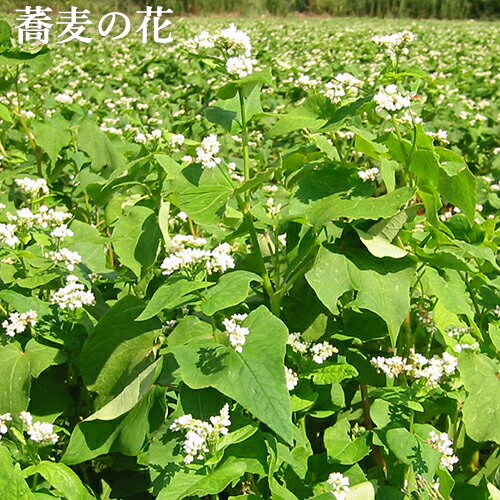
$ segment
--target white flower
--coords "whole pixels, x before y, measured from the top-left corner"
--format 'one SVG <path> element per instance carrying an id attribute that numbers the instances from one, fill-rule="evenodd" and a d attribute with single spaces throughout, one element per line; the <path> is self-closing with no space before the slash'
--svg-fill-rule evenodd
<path id="1" fill-rule="evenodd" d="M 58 441 L 58 437 L 54 430 L 54 426 L 50 423 L 37 421 L 32 424 L 28 426 L 27 432 L 30 439 L 36 442 L 43 444 L 54 444 Z"/>
<path id="2" fill-rule="evenodd" d="M 292 391 L 297 385 L 299 380 L 298 376 L 292 369 L 285 366 L 285 378 L 288 391 Z"/>
<path id="3" fill-rule="evenodd" d="M 301 87 L 305 89 L 310 89 L 315 87 L 319 85 L 320 82 L 318 80 L 314 79 L 307 75 L 301 75 L 295 82 L 297 86 Z"/>
<path id="4" fill-rule="evenodd" d="M 60 250 L 51 252 L 50 256 L 52 261 L 57 263 L 60 262 L 64 263 L 69 271 L 73 271 L 76 265 L 81 263 L 82 259 L 81 255 L 76 252 L 70 250 L 66 248 L 61 248 Z"/>
<path id="5" fill-rule="evenodd" d="M 162 274 L 169 275 L 179 270 L 191 270 L 196 269 L 198 265 L 203 263 L 209 275 L 215 272 L 223 272 L 235 266 L 234 260 L 230 253 L 232 249 L 228 243 L 224 243 L 220 244 L 211 251 L 201 248 L 207 243 L 207 239 L 178 234 L 172 238 L 170 252 L 161 265 L 164 270 Z"/>
<path id="6" fill-rule="evenodd" d="M 31 196 L 36 197 L 40 195 L 45 195 L 49 194 L 48 186 L 46 180 L 41 178 L 34 180 L 27 177 L 23 177 L 25 178 L 15 179 L 15 183 L 22 192 Z"/>
<path id="7" fill-rule="evenodd" d="M 468 344 L 464 343 L 462 344 L 458 344 L 454 347 L 454 351 L 458 353 L 460 353 L 465 350 L 475 350 L 479 348 L 479 344 L 480 343 L 476 342 L 472 344 Z"/>
<path id="8" fill-rule="evenodd" d="M 246 337 L 250 332 L 248 328 L 241 326 L 242 322 L 247 318 L 247 314 L 233 314 L 231 318 L 227 318 L 223 320 L 223 324 L 225 328 L 225 332 L 229 337 L 229 341 L 231 345 L 235 351 L 241 353 L 243 350 L 243 346 L 246 342 Z"/>
<path id="9" fill-rule="evenodd" d="M 60 224 L 62 225 L 56 227 L 52 230 L 50 234 L 53 239 L 54 240 L 58 242 L 68 237 L 70 237 L 74 236 L 74 234 L 72 230 L 70 230 L 66 224 Z"/>
<path id="10" fill-rule="evenodd" d="M 410 52 L 407 47 L 416 37 L 414 33 L 407 30 L 406 30 L 390 35 L 380 36 L 376 36 L 372 37 L 372 41 L 378 45 L 382 46 L 385 50 L 386 54 L 393 59 L 395 58 L 398 52 L 406 55 Z"/>
<path id="11" fill-rule="evenodd" d="M 426 379 L 428 383 L 431 387 L 436 387 L 445 375 L 452 375 L 456 370 L 458 363 L 458 359 L 454 356 L 446 352 L 443 353 L 442 357 L 434 356 L 429 359 L 411 349 L 409 358 L 408 359 L 397 356 L 391 358 L 377 357 L 371 359 L 371 364 L 375 366 L 379 372 L 383 372 L 390 378 L 394 377 L 402 373 L 406 373 L 413 378 L 418 379 Z"/>
<path id="12" fill-rule="evenodd" d="M 378 93 L 374 95 L 374 99 L 377 104 L 377 110 L 397 111 L 405 108 L 409 108 L 411 103 L 409 97 L 400 93 L 399 93 L 396 85 L 389 85 L 385 87 L 386 88 L 381 87 Z"/>
<path id="13" fill-rule="evenodd" d="M 431 431 L 428 438 L 427 442 L 435 449 L 441 454 L 440 462 L 442 466 L 452 472 L 454 464 L 460 460 L 454 455 L 453 448 L 453 443 L 449 437 L 447 433 L 438 433 L 434 431 Z"/>
<path id="14" fill-rule="evenodd" d="M 228 428 L 231 424 L 229 413 L 229 406 L 227 403 L 221 410 L 219 415 L 210 417 L 210 422 L 206 422 L 193 418 L 190 414 L 179 417 L 171 424 L 170 429 L 174 431 L 178 431 L 187 430 L 183 445 L 183 449 L 185 454 L 184 461 L 187 465 L 197 459 L 204 460 L 206 453 L 210 453 L 210 447 L 220 436 L 228 434 Z"/>
<path id="15" fill-rule="evenodd" d="M 399 356 L 395 356 L 391 358 L 379 357 L 375 357 L 370 360 L 371 364 L 377 369 L 377 371 L 385 373 L 388 377 L 392 378 L 404 372 L 406 368 L 406 359 Z"/>
<path id="16" fill-rule="evenodd" d="M 78 282 L 78 277 L 71 275 L 66 277 L 67 285 L 57 290 L 51 297 L 51 303 L 56 304 L 62 309 L 67 309 L 74 310 L 82 307 L 85 305 L 91 305 L 95 303 L 95 297 L 92 292 L 86 289 L 84 284 Z"/>
<path id="17" fill-rule="evenodd" d="M 440 129 L 436 132 L 433 132 L 429 131 L 425 132 L 426 134 L 434 139 L 439 141 L 445 144 L 449 144 L 448 135 L 447 131 L 443 130 L 444 129 Z"/>
<path id="18" fill-rule="evenodd" d="M 245 77 L 253 73 L 253 67 L 256 62 L 254 59 L 245 56 L 241 54 L 240 56 L 230 57 L 226 62 L 226 69 L 230 75 L 235 75 L 239 78 Z"/>
<path id="19" fill-rule="evenodd" d="M 24 411 L 22 411 L 19 416 L 20 420 L 27 425 L 31 425 L 33 421 L 33 418 L 30 412 Z"/>
<path id="20" fill-rule="evenodd" d="M 31 440 L 43 444 L 54 444 L 58 441 L 58 437 L 54 430 L 53 425 L 49 423 L 37 421 L 33 422 L 33 417 L 31 413 L 26 411 L 22 411 L 19 416 L 20 420 L 27 426 L 27 432 Z"/>
<path id="21" fill-rule="evenodd" d="M 60 103 L 63 104 L 72 104 L 74 101 L 73 97 L 65 93 L 61 93 L 57 95 L 54 97 L 55 101 Z"/>
<path id="22" fill-rule="evenodd" d="M 196 150 L 196 161 L 202 164 L 202 168 L 214 168 L 221 163 L 221 158 L 216 156 L 220 149 L 220 144 L 215 134 L 211 134 L 203 139 L 200 145 Z"/>
<path id="23" fill-rule="evenodd" d="M 468 333 L 469 329 L 467 326 L 462 327 L 458 326 L 453 326 L 451 325 L 445 328 L 445 330 L 446 334 L 450 337 L 455 338 L 453 337 L 458 337 L 467 333 Z"/>
<path id="24" fill-rule="evenodd" d="M 0 223 L 0 242 L 7 245 L 11 247 L 15 247 L 20 241 L 18 237 L 16 236 L 15 232 L 18 227 L 14 224 L 6 224 Z"/>
<path id="25" fill-rule="evenodd" d="M 363 85 L 362 81 L 356 78 L 351 73 L 342 73 L 335 76 L 333 80 L 327 83 L 325 87 L 324 95 L 334 103 L 339 103 L 341 100 L 346 99 L 355 98 L 359 92 L 359 87 Z"/>
<path id="26" fill-rule="evenodd" d="M 38 317 L 37 312 L 33 310 L 30 310 L 23 313 L 14 312 L 10 314 L 8 318 L 2 322 L 2 327 L 6 329 L 5 334 L 13 338 L 16 334 L 24 332 L 28 326 L 32 327 L 36 325 Z"/>
<path id="27" fill-rule="evenodd" d="M 134 141 L 140 144 L 144 144 L 147 142 L 147 138 L 145 134 L 143 133 L 137 133 L 134 138 Z"/>
<path id="28" fill-rule="evenodd" d="M 216 272 L 224 272 L 235 267 L 235 262 L 233 258 L 230 254 L 232 250 L 230 245 L 227 243 L 220 244 L 211 251 L 206 263 L 206 267 L 208 274 L 212 274 Z"/>
<path id="29" fill-rule="evenodd" d="M 274 218 L 278 216 L 282 208 L 282 204 L 280 203 L 276 203 L 275 198 L 271 197 L 266 200 L 266 208 L 267 214 L 270 218 Z"/>
<path id="30" fill-rule="evenodd" d="M 215 47 L 214 38 L 211 34 L 205 31 L 196 36 L 192 39 L 185 42 L 187 48 L 194 51 L 200 49 L 210 49 Z"/>
<path id="31" fill-rule="evenodd" d="M 337 500 L 345 500 L 347 497 L 347 495 L 350 491 L 349 483 L 349 478 L 338 472 L 334 472 L 329 475 L 327 482 L 333 487 L 332 492 L 335 496 Z"/>
<path id="32" fill-rule="evenodd" d="M 288 337 L 287 344 L 291 346 L 292 349 L 296 352 L 304 354 L 308 351 L 310 343 L 302 340 L 300 340 L 300 333 L 296 332 L 292 333 L 290 333 Z"/>
<path id="33" fill-rule="evenodd" d="M 370 180 L 372 181 L 376 181 L 377 177 L 378 176 L 380 171 L 377 167 L 367 169 L 358 171 L 358 176 L 364 181 Z"/>
<path id="34" fill-rule="evenodd" d="M 173 147 L 177 146 L 181 146 L 184 144 L 185 140 L 185 136 L 182 134 L 172 134 L 169 139 L 170 143 Z"/>
<path id="35" fill-rule="evenodd" d="M 310 351 L 313 355 L 313 359 L 316 363 L 321 364 L 327 359 L 333 355 L 333 354 L 338 353 L 338 349 L 325 341 L 314 345 L 310 349 Z"/>
<path id="36" fill-rule="evenodd" d="M 235 55 L 241 52 L 247 57 L 251 56 L 252 48 L 251 40 L 246 32 L 237 28 L 234 23 L 231 23 L 229 27 L 222 30 L 216 35 L 214 37 L 215 46 L 225 49 L 229 55 Z"/>
<path id="37" fill-rule="evenodd" d="M 1 440 L 2 436 L 8 432 L 8 428 L 6 424 L 8 421 L 12 421 L 12 418 L 11 413 L 6 413 L 2 415 L 0 415 L 0 438 Z"/>

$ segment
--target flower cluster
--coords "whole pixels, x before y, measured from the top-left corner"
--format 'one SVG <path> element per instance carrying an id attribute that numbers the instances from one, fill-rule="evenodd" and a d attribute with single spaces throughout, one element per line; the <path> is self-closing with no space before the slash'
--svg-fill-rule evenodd
<path id="1" fill-rule="evenodd" d="M 2 436 L 8 432 L 7 422 L 12 420 L 12 418 L 11 413 L 7 413 L 0 415 L 0 441 L 2 438 Z"/>
<path id="2" fill-rule="evenodd" d="M 225 272 L 227 269 L 234 268 L 235 264 L 233 257 L 230 255 L 231 247 L 228 243 L 224 243 L 220 244 L 211 251 L 201 248 L 208 243 L 205 238 L 198 238 L 188 235 L 178 234 L 172 238 L 171 243 L 170 253 L 164 260 L 161 266 L 164 275 L 170 275 L 179 270 L 193 271 L 203 264 L 209 274 L 217 272 Z"/>
<path id="3" fill-rule="evenodd" d="M 235 351 L 241 353 L 244 345 L 246 341 L 246 337 L 251 331 L 247 328 L 242 326 L 242 322 L 247 318 L 248 314 L 233 314 L 231 318 L 227 318 L 223 320 L 223 324 L 225 328 L 225 332 L 229 337 L 229 341 L 231 345 Z"/>
<path id="4" fill-rule="evenodd" d="M 335 353 L 338 353 L 338 349 L 326 341 L 312 345 L 311 343 L 301 339 L 300 334 L 296 332 L 290 333 L 287 342 L 295 352 L 303 354 L 308 353 L 312 355 L 312 358 L 316 363 L 321 364 Z"/>
<path id="5" fill-rule="evenodd" d="M 85 305 L 91 305 L 95 303 L 95 297 L 93 293 L 85 288 L 84 284 L 78 282 L 78 277 L 73 275 L 66 276 L 67 283 L 65 286 L 57 290 L 51 297 L 51 303 L 58 305 L 62 309 L 74 310 L 82 307 Z"/>
<path id="6" fill-rule="evenodd" d="M 335 496 L 337 500 L 346 500 L 347 496 L 350 491 L 350 483 L 349 478 L 338 472 L 332 472 L 328 477 L 327 481 L 332 487 L 332 492 Z"/>
<path id="7" fill-rule="evenodd" d="M 256 62 L 254 59 L 247 57 L 243 55 L 227 58 L 226 65 L 226 69 L 230 75 L 235 75 L 239 78 L 245 77 L 253 73 L 254 66 Z"/>
<path id="8" fill-rule="evenodd" d="M 71 213 L 49 209 L 46 205 L 42 205 L 37 212 L 33 212 L 28 208 L 24 208 L 17 210 L 16 214 L 7 214 L 10 221 L 15 223 L 19 227 L 24 227 L 28 228 L 37 227 L 44 229 L 61 226 L 68 219 L 72 217 Z"/>
<path id="9" fill-rule="evenodd" d="M 50 444 L 55 444 L 58 440 L 58 436 L 54 431 L 54 427 L 51 423 L 37 421 L 33 421 L 33 416 L 28 411 L 23 411 L 20 415 L 20 419 L 27 427 L 27 433 L 30 439 L 34 441 L 43 445 Z"/>
<path id="10" fill-rule="evenodd" d="M 49 189 L 46 180 L 41 178 L 33 180 L 33 179 L 26 177 L 18 179 L 14 181 L 17 186 L 23 193 L 32 197 L 37 197 L 41 195 L 45 195 L 49 194 Z"/>
<path id="11" fill-rule="evenodd" d="M 370 180 L 371 181 L 375 181 L 380 171 L 377 167 L 374 167 L 363 170 L 359 170 L 358 172 L 358 176 L 364 181 Z"/>
<path id="12" fill-rule="evenodd" d="M 426 134 L 434 139 L 439 141 L 445 144 L 449 144 L 448 135 L 447 131 L 443 130 L 444 129 L 440 129 L 436 132 L 433 132 L 429 131 L 425 132 Z"/>
<path id="13" fill-rule="evenodd" d="M 145 144 L 152 141 L 158 140 L 162 138 L 162 131 L 159 129 L 155 129 L 150 132 L 146 133 L 144 133 L 140 132 L 135 135 L 134 140 L 136 142 L 140 144 Z"/>
<path id="14" fill-rule="evenodd" d="M 408 46 L 416 37 L 414 33 L 407 30 L 406 30 L 389 35 L 372 37 L 372 41 L 376 44 L 384 48 L 386 53 L 391 59 L 395 59 L 398 53 L 398 52 L 404 55 L 408 55 L 409 51 Z"/>
<path id="15" fill-rule="evenodd" d="M 301 87 L 305 89 L 311 89 L 316 87 L 320 84 L 319 80 L 313 79 L 310 76 L 306 75 L 300 75 L 295 82 L 297 86 Z"/>
<path id="16" fill-rule="evenodd" d="M 423 305 L 419 304 L 417 307 L 416 315 L 418 319 L 422 325 L 428 333 L 433 334 L 437 332 L 437 328 L 434 321 L 433 316 L 433 312 L 429 310 Z"/>
<path id="17" fill-rule="evenodd" d="M 276 203 L 275 199 L 273 197 L 269 197 L 266 201 L 266 209 L 267 215 L 271 218 L 273 218 L 279 216 L 279 214 L 282 208 L 282 204 L 280 203 Z"/>
<path id="18" fill-rule="evenodd" d="M 415 352 L 412 348 L 409 358 L 404 358 L 399 356 L 395 356 L 391 358 L 379 357 L 375 357 L 371 359 L 371 364 L 376 367 L 377 371 L 385 373 L 388 377 L 392 378 L 404 373 L 415 379 L 426 379 L 430 386 L 436 387 L 444 376 L 448 376 L 454 373 L 458 365 L 458 361 L 456 357 L 446 352 L 443 353 L 442 357 L 436 356 L 429 358 Z"/>
<path id="19" fill-rule="evenodd" d="M 0 243 L 4 244 L 11 247 L 15 247 L 19 243 L 19 239 L 16 235 L 17 226 L 14 224 L 6 224 L 0 223 Z"/>
<path id="20" fill-rule="evenodd" d="M 374 95 L 374 99 L 377 104 L 377 110 L 379 111 L 383 110 L 395 112 L 404 108 L 409 108 L 411 103 L 409 97 L 399 92 L 397 86 L 393 84 L 384 87 L 380 87 L 379 92 Z"/>
<path id="21" fill-rule="evenodd" d="M 285 366 L 285 378 L 287 387 L 289 391 L 291 391 L 297 386 L 299 379 L 297 373 L 296 373 L 290 368 Z"/>
<path id="22" fill-rule="evenodd" d="M 356 98 L 359 92 L 359 88 L 363 85 L 363 82 L 355 77 L 350 73 L 345 72 L 335 76 L 332 81 L 326 83 L 325 88 L 324 95 L 334 103 L 338 103 L 343 100 L 348 99 Z"/>
<path id="23" fill-rule="evenodd" d="M 196 149 L 196 157 L 195 161 L 201 164 L 203 168 L 214 168 L 221 163 L 222 159 L 216 155 L 219 153 L 220 148 L 220 144 L 215 134 L 211 134 L 202 140 L 200 145 Z"/>
<path id="24" fill-rule="evenodd" d="M 256 61 L 251 58 L 252 52 L 252 43 L 247 33 L 239 29 L 233 23 L 228 27 L 221 30 L 217 33 L 212 34 L 207 32 L 203 32 L 186 42 L 186 47 L 190 50 L 195 51 L 201 49 L 218 49 L 224 54 L 226 69 L 229 75 L 234 75 L 240 78 L 247 76 L 253 72 Z"/>
<path id="25" fill-rule="evenodd" d="M 14 312 L 10 314 L 8 318 L 2 322 L 2 326 L 5 330 L 6 335 L 13 337 L 19 333 L 23 333 L 28 326 L 32 327 L 36 325 L 38 317 L 37 312 L 33 310 L 30 310 L 23 313 Z"/>
<path id="26" fill-rule="evenodd" d="M 80 254 L 76 252 L 70 250 L 66 248 L 61 248 L 60 250 L 50 253 L 50 257 L 52 261 L 57 263 L 60 262 L 64 263 L 68 271 L 73 271 L 76 265 L 80 264 L 82 262 L 82 258 Z"/>
<path id="27" fill-rule="evenodd" d="M 454 465 L 460 460 L 454 455 L 453 448 L 453 443 L 449 437 L 447 433 L 438 433 L 432 430 L 429 435 L 428 443 L 441 454 L 440 462 L 442 466 L 452 472 Z"/>
<path id="28" fill-rule="evenodd" d="M 208 422 L 193 418 L 190 414 L 184 415 L 174 420 L 170 427 L 171 430 L 176 431 L 187 430 L 183 445 L 183 449 L 185 453 L 184 461 L 187 465 L 197 459 L 204 460 L 206 453 L 210 453 L 210 445 L 214 443 L 220 436 L 228 434 L 228 428 L 231 424 L 229 413 L 229 406 L 227 403 L 221 410 L 219 415 L 210 417 L 210 421 Z"/>

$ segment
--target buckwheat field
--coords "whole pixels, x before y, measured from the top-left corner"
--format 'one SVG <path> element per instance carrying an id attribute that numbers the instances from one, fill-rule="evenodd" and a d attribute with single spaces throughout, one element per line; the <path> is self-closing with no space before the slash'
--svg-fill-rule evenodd
<path id="1" fill-rule="evenodd" d="M 160 499 L 387 500 L 419 499 L 494 500 L 500 499 L 500 285 L 499 266 L 500 150 L 498 118 L 499 60 L 499 22 L 333 18 L 171 18 L 171 43 L 144 42 L 136 31 L 115 41 L 89 26 L 90 43 L 19 44 L 12 16 L 6 16 L 0 29 L 0 500 Z"/>

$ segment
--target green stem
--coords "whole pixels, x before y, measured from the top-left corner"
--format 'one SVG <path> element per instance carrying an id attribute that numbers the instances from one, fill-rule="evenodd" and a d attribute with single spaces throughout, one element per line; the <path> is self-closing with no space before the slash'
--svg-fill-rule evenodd
<path id="1" fill-rule="evenodd" d="M 248 136 L 248 132 L 246 110 L 245 106 L 244 97 L 241 88 L 239 88 L 238 91 L 240 105 L 241 115 L 242 140 L 243 154 L 244 176 L 246 181 L 250 179 L 250 163 L 249 159 Z M 245 194 L 245 201 L 248 201 L 249 193 L 248 190 Z"/>
<path id="2" fill-rule="evenodd" d="M 280 300 L 282 299 L 277 300 L 269 275 L 266 268 L 265 263 L 260 247 L 256 230 L 253 222 L 253 218 L 249 210 L 248 201 L 248 191 L 245 195 L 245 201 L 236 193 L 235 196 L 239 207 L 244 216 L 245 221 L 248 227 L 251 243 L 254 250 L 258 258 L 260 271 L 261 276 L 263 280 L 263 285 L 270 302 L 271 310 L 278 318 L 280 314 Z M 244 157 L 244 171 L 245 179 L 249 179 L 248 135 L 247 137 L 246 117 L 243 96 L 239 88 L 240 103 L 241 107 L 242 119 L 243 155 Z M 225 171 L 219 165 L 219 168 L 231 185 L 233 185 L 232 181 Z"/>

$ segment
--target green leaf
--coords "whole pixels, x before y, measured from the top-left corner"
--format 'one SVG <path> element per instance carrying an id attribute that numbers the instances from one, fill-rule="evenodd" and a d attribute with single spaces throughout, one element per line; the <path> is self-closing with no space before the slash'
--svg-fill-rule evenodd
<path id="1" fill-rule="evenodd" d="M 339 383 L 346 379 L 352 378 L 358 376 L 358 371 L 351 365 L 345 363 L 341 364 L 324 366 L 315 369 L 304 375 L 308 378 L 311 378 L 315 384 L 328 384 Z"/>
<path id="2" fill-rule="evenodd" d="M 80 360 L 80 368 L 83 379 L 88 389 L 98 393 L 106 399 L 110 399 L 117 394 L 133 380 L 138 373 L 153 361 L 151 354 L 155 339 L 161 326 L 160 322 L 156 319 L 140 322 L 134 321 L 143 310 L 144 306 L 140 300 L 130 295 L 120 300 L 100 320 L 91 336 L 85 343 L 82 350 Z"/>
<path id="3" fill-rule="evenodd" d="M 67 500 L 90 500 L 96 498 L 89 493 L 76 473 L 64 464 L 46 461 L 42 461 L 25 469 L 23 472 L 24 477 L 29 477 L 35 474 L 39 474 L 60 494 Z"/>
<path id="4" fill-rule="evenodd" d="M 34 73 L 42 73 L 50 67 L 51 60 L 50 51 L 46 46 L 34 53 L 15 49 L 4 51 L 0 54 L 0 66 L 5 66 L 14 67 L 23 65 L 29 68 Z"/>
<path id="5" fill-rule="evenodd" d="M 307 280 L 325 306 L 334 314 L 338 312 L 337 301 L 341 295 L 350 290 L 359 291 L 354 303 L 357 307 L 367 309 L 379 315 L 387 324 L 392 341 L 395 345 L 399 330 L 409 309 L 409 289 L 415 270 L 414 264 L 406 259 L 392 260 L 378 260 L 358 251 L 354 251 L 347 255 L 332 252 L 323 247 L 319 251 L 314 267 L 305 275 Z"/>
<path id="6" fill-rule="evenodd" d="M 100 420 L 112 420 L 131 410 L 144 396 L 149 390 L 158 376 L 159 369 L 161 369 L 161 364 L 162 360 L 161 358 L 149 366 L 142 372 L 128 385 L 123 389 L 119 395 L 102 408 L 85 419 L 85 421 Z"/>
<path id="7" fill-rule="evenodd" d="M 349 199 L 340 194 L 335 194 L 310 203 L 303 211 L 308 222 L 314 226 L 318 227 L 332 220 L 338 220 L 345 217 L 350 219 L 361 220 L 376 220 L 380 218 L 386 219 L 395 215 L 399 212 L 400 207 L 407 203 L 415 195 L 415 190 L 411 188 L 405 187 L 396 190 L 391 193 L 374 198 L 353 198 Z M 297 215 L 293 212 L 291 215 Z"/>
<path id="8" fill-rule="evenodd" d="M 153 386 L 131 411 L 113 420 L 96 420 L 80 422 L 74 429 L 67 448 L 62 458 L 63 462 L 69 465 L 78 464 L 104 454 L 115 452 L 130 456 L 134 456 L 140 453 L 144 446 L 145 441 L 158 429 L 165 419 L 165 389 Z"/>
<path id="9" fill-rule="evenodd" d="M 115 169 L 123 167 L 125 163 L 122 157 L 105 133 L 90 119 L 86 119 L 81 125 L 78 131 L 77 138 L 77 145 L 79 149 L 87 153 L 91 159 L 91 164 L 94 169 L 101 169 L 101 167 L 109 166 Z"/>
<path id="10" fill-rule="evenodd" d="M 0 293 L 0 299 L 4 301 L 18 312 L 23 313 L 29 310 L 35 310 L 39 316 L 43 316 L 52 314 L 50 305 L 33 296 L 26 296 L 12 290 L 2 290 Z"/>
<path id="11" fill-rule="evenodd" d="M 185 212 L 198 224 L 214 225 L 218 222 L 224 211 L 224 208 L 232 192 L 232 188 L 226 185 L 207 185 L 203 186 L 185 189 L 180 193 L 179 202 L 179 209 Z"/>
<path id="12" fill-rule="evenodd" d="M 500 418 L 500 372 L 498 363 L 483 354 L 463 353 L 459 359 L 459 369 L 462 380 L 468 393 L 462 412 L 467 435 L 477 442 L 493 441 L 500 445 L 500 429 L 498 425 Z"/>
<path id="13" fill-rule="evenodd" d="M 323 96 L 317 95 L 307 99 L 303 104 L 295 108 L 277 122 L 266 135 L 268 137 L 274 137 L 278 135 L 284 135 L 296 130 L 303 129 L 318 130 L 326 124 L 333 112 L 334 108 L 330 100 Z"/>
<path id="14" fill-rule="evenodd" d="M 213 330 L 210 324 L 201 320 L 195 316 L 185 316 L 180 320 L 178 324 L 170 334 L 168 337 L 168 345 L 171 347 L 187 343 L 196 338 L 200 338 L 209 339 L 213 337 Z"/>
<path id="15" fill-rule="evenodd" d="M 258 419 L 267 425 L 289 443 L 293 439 L 290 400 L 284 377 L 284 362 L 285 348 L 288 332 L 284 324 L 263 306 L 251 312 L 243 324 L 250 330 L 241 354 L 228 347 L 224 347 L 213 340 L 195 340 L 185 345 L 176 346 L 172 350 L 179 365 L 179 372 L 182 379 L 188 386 L 194 389 L 213 387 L 239 403 Z"/>
<path id="16" fill-rule="evenodd" d="M 34 500 L 35 498 L 23 477 L 23 473 L 18 463 L 15 463 L 6 446 L 2 445 L 0 448 L 0 497 L 3 500 Z"/>
<path id="17" fill-rule="evenodd" d="M 405 257 L 408 253 L 407 251 L 390 243 L 385 237 L 380 234 L 375 235 L 367 233 L 357 228 L 355 229 L 361 241 L 372 255 L 379 258 L 388 257 L 398 259 Z"/>
<path id="18" fill-rule="evenodd" d="M 69 228 L 74 232 L 74 236 L 65 240 L 64 246 L 69 249 L 77 252 L 82 256 L 82 260 L 85 266 L 95 273 L 105 273 L 110 271 L 106 266 L 106 244 L 108 240 L 103 236 L 99 232 L 96 228 L 88 224 L 78 220 L 73 220 Z"/>
<path id="19" fill-rule="evenodd" d="M 386 431 L 386 439 L 389 448 L 399 460 L 405 464 L 412 466 L 415 474 L 419 474 L 429 481 L 433 479 L 439 465 L 440 455 L 438 451 L 432 448 L 429 444 L 407 430 L 403 428 L 396 428 Z"/>
<path id="20" fill-rule="evenodd" d="M 368 433 L 354 439 L 351 439 L 349 435 L 351 428 L 348 419 L 342 419 L 333 426 L 325 430 L 324 443 L 330 460 L 342 464 L 348 465 L 356 463 L 370 453 L 370 448 L 368 442 Z"/>
<path id="21" fill-rule="evenodd" d="M 7 413 L 17 414 L 26 410 L 28 406 L 30 387 L 30 372 L 31 366 L 28 358 L 17 343 L 10 343 L 0 347 L 0 380 L 2 380 L 2 389 L 0 392 L 0 414 Z"/>
<path id="22" fill-rule="evenodd" d="M 31 123 L 36 142 L 48 155 L 53 165 L 55 165 L 59 154 L 63 148 L 69 144 L 71 140 L 71 136 L 69 124 L 66 120 L 60 117 L 54 117 L 45 122 L 35 121 Z"/>
<path id="23" fill-rule="evenodd" d="M 50 366 L 65 362 L 67 358 L 65 353 L 57 348 L 39 343 L 34 338 L 28 341 L 25 347 L 25 355 L 30 364 L 30 373 L 33 378 L 37 378 L 42 372 Z"/>
<path id="24" fill-rule="evenodd" d="M 141 206 L 133 206 L 125 208 L 124 213 L 119 219 L 115 226 L 112 237 L 113 245 L 115 251 L 119 257 L 121 263 L 131 269 L 138 278 L 141 273 L 155 262 L 158 249 L 161 237 L 156 215 L 151 209 Z"/>
<path id="25" fill-rule="evenodd" d="M 195 297 L 191 292 L 201 289 L 211 287 L 214 283 L 202 281 L 189 281 L 185 279 L 180 279 L 172 282 L 168 282 L 160 287 L 153 295 L 147 306 L 136 321 L 143 321 L 151 318 L 155 316 L 164 309 L 173 309 L 191 300 Z"/>
<path id="26" fill-rule="evenodd" d="M 375 493 L 376 491 L 374 486 L 370 481 L 365 481 L 365 482 L 354 485 L 351 487 L 349 492 L 347 493 L 346 500 L 375 500 Z"/>
<path id="27" fill-rule="evenodd" d="M 248 296 L 250 289 L 250 282 L 255 281 L 261 282 L 262 278 L 256 274 L 246 271 L 236 271 L 222 275 L 219 282 L 206 293 L 201 306 L 201 311 L 209 316 L 220 310 L 237 305 L 244 301 Z"/>

